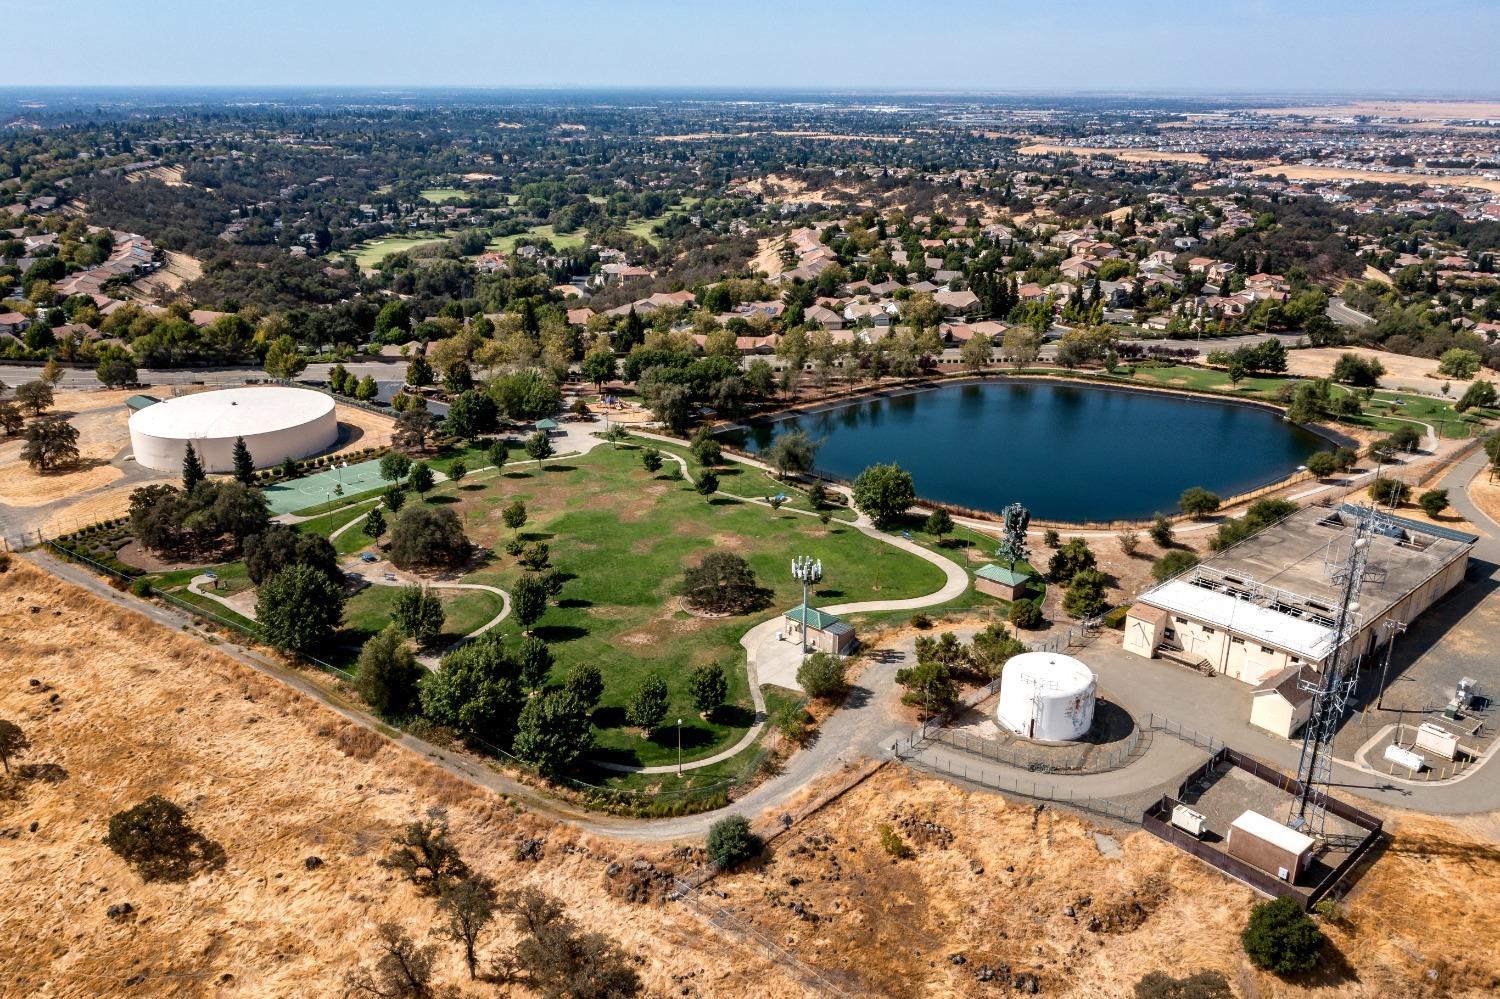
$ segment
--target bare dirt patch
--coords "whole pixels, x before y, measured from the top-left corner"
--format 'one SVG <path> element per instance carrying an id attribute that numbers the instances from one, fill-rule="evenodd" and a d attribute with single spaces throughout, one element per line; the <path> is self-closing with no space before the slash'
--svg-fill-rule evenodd
<path id="1" fill-rule="evenodd" d="M 1382 387 L 1396 389 L 1404 388 L 1430 395 L 1437 395 L 1444 381 L 1450 384 L 1449 398 L 1458 399 L 1468 386 L 1470 382 L 1447 378 L 1437 373 L 1438 363 L 1436 359 L 1414 357 L 1360 347 L 1324 347 L 1293 350 L 1288 352 L 1288 367 L 1291 374 L 1307 377 L 1328 377 L 1340 357 L 1346 353 L 1353 353 L 1363 358 L 1377 360 L 1385 369 L 1387 374 L 1380 379 Z"/>
<path id="2" fill-rule="evenodd" d="M 1493 522 L 1500 523 L 1500 482 L 1492 481 L 1486 472 L 1481 471 L 1469 484 L 1468 494 L 1479 509 Z"/>
<path id="3" fill-rule="evenodd" d="M 36 473 L 19 457 L 24 443 L 18 438 L 0 442 L 0 503 L 12 506 L 36 506 L 104 487 L 123 476 L 121 470 L 105 464 L 129 443 L 128 416 L 122 401 L 132 393 L 119 391 L 99 392 L 71 390 L 55 392 L 53 409 L 47 414 L 64 417 L 79 430 L 79 461 L 76 466 L 42 474 Z"/>
<path id="4" fill-rule="evenodd" d="M 1500 103 L 1489 101 L 1389 101 L 1369 100 L 1330 105 L 1255 109 L 1249 112 L 1275 116 L 1332 117 L 1366 116 L 1377 117 L 1396 117 L 1436 121 L 1500 118 Z"/>
<path id="5" fill-rule="evenodd" d="M 1433 176 L 1405 173 L 1395 173 L 1327 166 L 1275 165 L 1257 168 L 1251 172 L 1258 175 L 1282 176 L 1295 181 L 1337 181 L 1342 180 L 1388 184 L 1406 184 L 1421 187 L 1436 186 L 1473 188 L 1500 193 L 1500 181 L 1476 175 L 1451 175 Z"/>
<path id="6" fill-rule="evenodd" d="M 340 426 L 340 446 L 336 454 L 372 447 L 384 447 L 391 443 L 394 425 L 393 418 L 356 407 L 336 404 L 336 418 Z"/>
<path id="7" fill-rule="evenodd" d="M 167 251 L 165 265 L 151 274 L 136 281 L 131 286 L 147 298 L 158 297 L 170 297 L 180 291 L 188 283 L 202 277 L 202 266 L 200 261 L 189 255 L 174 251 Z"/>
<path id="8" fill-rule="evenodd" d="M 18 800 L 0 802 L 0 825 L 16 831 L 0 839 L 0 875 L 9 890 L 0 922 L 0 961 L 8 970 L 6 993 L 61 996 L 221 994 L 288 997 L 340 995 L 343 973 L 367 959 L 377 922 L 395 920 L 424 943 L 435 922 L 433 904 L 375 864 L 399 826 L 436 808 L 446 815 L 465 860 L 506 887 L 536 885 L 558 898 L 585 928 L 607 933 L 640 958 L 639 971 L 651 994 L 680 994 L 682 973 L 701 995 L 799 996 L 805 992 L 756 952 L 662 901 L 659 883 L 633 874 L 637 858 L 656 872 L 683 873 L 693 863 L 661 846 L 641 848 L 584 835 L 458 780 L 212 649 L 21 564 L 0 575 L 0 618 L 10 653 L 0 665 L 0 715 L 20 723 L 35 744 L 28 761 L 60 765 L 68 776 L 57 783 L 31 782 Z M 183 804 L 196 828 L 225 847 L 226 866 L 181 884 L 144 883 L 99 841 L 108 816 L 156 792 Z M 469 996 L 494 995 L 493 987 L 468 984 L 457 949 L 442 942 L 437 977 Z M 517 843 L 542 840 L 540 860 L 515 860 Z M 486 948 L 491 953 L 515 941 L 509 925 L 499 925 Z M 77 621 L 92 622 L 88 646 L 78 643 Z M 127 902 L 133 913 L 111 920 L 106 909 Z M 623 891 L 623 881 L 644 881 L 645 890 Z M 605 874 L 611 862 L 624 866 L 614 879 Z"/>
<path id="9" fill-rule="evenodd" d="M 1107 156 L 1130 162 L 1150 162 L 1157 161 L 1207 164 L 1208 160 L 1203 154 L 1195 152 L 1070 146 L 1053 143 L 1038 142 L 1021 147 L 1016 152 L 1025 155 L 1073 155 L 1086 158 Z"/>

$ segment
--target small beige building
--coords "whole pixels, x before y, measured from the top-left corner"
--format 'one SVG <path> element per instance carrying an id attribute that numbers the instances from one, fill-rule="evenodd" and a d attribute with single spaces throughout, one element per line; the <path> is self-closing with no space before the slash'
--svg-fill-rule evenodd
<path id="1" fill-rule="evenodd" d="M 1290 667 L 1256 688 L 1252 693 L 1250 720 L 1251 724 L 1289 740 L 1298 733 L 1310 717 L 1313 695 L 1304 679 L 1316 682 L 1316 673 L 1305 667 Z"/>
<path id="2" fill-rule="evenodd" d="M 835 616 L 804 604 L 785 612 L 786 640 L 800 643 L 804 642 L 804 628 L 806 633 L 805 642 L 810 650 L 842 656 L 852 652 L 857 642 L 855 631 L 851 626 Z"/>

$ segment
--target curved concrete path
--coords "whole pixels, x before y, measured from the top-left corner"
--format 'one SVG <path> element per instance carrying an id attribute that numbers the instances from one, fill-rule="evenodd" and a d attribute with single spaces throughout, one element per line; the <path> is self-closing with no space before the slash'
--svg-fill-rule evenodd
<path id="1" fill-rule="evenodd" d="M 748 679 L 756 720 L 736 744 L 712 756 L 680 765 L 683 771 L 707 767 L 731 758 L 753 745 L 765 727 L 766 707 L 761 685 L 767 683 L 798 691 L 802 689 L 795 676 L 801 661 L 800 648 L 790 643 L 777 642 L 775 636 L 782 624 L 783 617 L 777 615 L 752 627 L 739 641 L 746 651 Z M 946 576 L 944 585 L 934 593 L 912 598 L 856 602 L 830 606 L 823 609 L 834 614 L 886 611 L 915 610 L 946 602 L 964 593 L 969 585 L 969 574 L 954 562 L 911 541 L 882 532 L 875 528 L 862 513 L 851 525 L 868 537 L 895 546 L 937 566 Z M 604 761 L 592 761 L 595 765 L 613 772 L 657 774 L 678 772 L 677 764 L 639 767 Z M 716 493 L 738 501 L 797 514 L 816 517 L 817 513 L 784 507 L 774 508 L 764 500 L 743 497 L 720 490 Z M 671 451 L 662 451 L 662 457 L 677 463 L 685 480 L 693 483 L 690 469 L 685 459 Z M 632 435 L 682 447 L 680 440 L 634 429 Z M 725 455 L 729 460 L 765 471 L 770 471 L 767 465 L 735 455 Z M 762 657 L 769 659 L 765 664 L 768 668 L 762 669 Z M 764 656 L 768 644 L 771 657 Z"/>

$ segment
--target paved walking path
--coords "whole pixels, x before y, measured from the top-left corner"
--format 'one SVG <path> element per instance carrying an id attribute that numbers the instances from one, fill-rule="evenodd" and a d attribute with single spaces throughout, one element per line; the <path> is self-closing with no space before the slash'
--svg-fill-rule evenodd
<path id="1" fill-rule="evenodd" d="M 437 670 L 442 656 L 456 649 L 500 624 L 511 613 L 511 601 L 508 593 L 500 588 L 484 584 L 425 581 L 402 573 L 385 563 L 364 563 L 357 560 L 345 564 L 348 572 L 356 568 L 370 572 L 369 576 L 359 573 L 365 581 L 373 585 L 396 587 L 417 584 L 435 589 L 474 590 L 489 592 L 499 597 L 502 605 L 499 613 L 440 652 L 419 653 L 415 658 L 432 672 Z M 240 616 L 252 621 L 257 619 L 254 607 L 235 602 L 205 587 L 215 580 L 206 574 L 199 574 L 189 581 L 188 588 L 190 592 L 220 604 Z M 390 572 L 394 578 L 386 579 L 385 572 Z"/>
<path id="2" fill-rule="evenodd" d="M 736 744 L 712 756 L 681 765 L 682 770 L 704 768 L 732 758 L 755 743 L 766 725 L 766 707 L 761 685 L 768 683 L 799 692 L 803 689 L 796 675 L 802 659 L 800 643 L 777 641 L 777 632 L 785 626 L 783 617 L 779 614 L 749 629 L 739 643 L 746 649 L 748 680 L 756 716 L 755 722 Z M 832 614 L 919 609 L 951 600 L 965 592 L 969 584 L 968 573 L 954 562 L 911 541 L 876 530 L 863 514 L 851 525 L 871 538 L 904 550 L 941 568 L 946 576 L 944 585 L 934 593 L 912 598 L 855 602 L 822 608 Z M 676 764 L 639 767 L 605 761 L 594 761 L 595 765 L 615 772 L 656 774 L 677 772 Z M 688 463 L 673 451 L 662 451 L 662 458 L 677 462 L 686 481 L 693 481 Z M 680 446 L 684 443 L 676 439 L 634 429 L 634 436 Z M 767 501 L 733 495 L 720 491 L 716 494 L 773 509 Z M 730 460 L 766 471 L 768 465 L 738 456 L 726 455 Z M 814 512 L 782 507 L 783 511 L 817 517 Z"/>

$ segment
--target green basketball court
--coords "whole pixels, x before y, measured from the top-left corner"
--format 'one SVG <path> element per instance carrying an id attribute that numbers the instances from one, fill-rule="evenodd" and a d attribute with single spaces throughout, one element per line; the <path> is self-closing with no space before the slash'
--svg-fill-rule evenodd
<path id="1" fill-rule="evenodd" d="M 263 491 L 267 498 L 272 515 L 289 513 L 339 498 L 336 489 L 342 485 L 342 496 L 347 497 L 381 488 L 387 484 L 379 475 L 379 460 L 375 459 L 341 468 L 329 468 L 301 478 L 264 487 Z"/>

